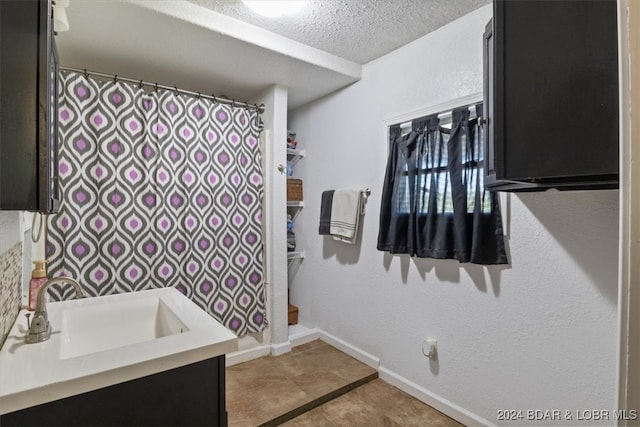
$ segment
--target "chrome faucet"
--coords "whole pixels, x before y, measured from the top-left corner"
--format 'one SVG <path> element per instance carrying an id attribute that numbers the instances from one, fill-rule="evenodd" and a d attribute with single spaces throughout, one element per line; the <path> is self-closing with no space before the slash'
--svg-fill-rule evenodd
<path id="1" fill-rule="evenodd" d="M 51 326 L 48 320 L 48 315 L 46 309 L 45 295 L 49 287 L 53 285 L 68 283 L 74 287 L 76 294 L 76 298 L 83 298 L 84 296 L 81 288 L 78 282 L 72 278 L 64 277 L 60 277 L 58 278 L 50 279 L 43 284 L 38 291 L 37 298 L 36 310 L 34 314 L 33 319 L 28 326 L 29 329 L 25 338 L 26 343 L 29 344 L 41 342 L 48 340 L 51 334 Z"/>

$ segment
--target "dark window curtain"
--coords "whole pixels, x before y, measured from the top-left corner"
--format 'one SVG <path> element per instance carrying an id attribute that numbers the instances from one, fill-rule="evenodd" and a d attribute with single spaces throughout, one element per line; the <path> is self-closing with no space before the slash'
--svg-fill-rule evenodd
<path id="1" fill-rule="evenodd" d="M 477 118 L 482 115 L 482 105 L 453 109 L 450 122 L 441 123 L 438 114 L 413 120 L 409 134 L 402 135 L 399 124 L 389 128 L 389 155 L 382 194 L 378 249 L 392 253 L 406 253 L 412 256 L 455 260 L 486 265 L 508 263 L 504 243 L 502 222 L 496 194 L 485 190 L 483 180 L 483 164 L 482 135 L 476 118 L 470 118 L 472 110 Z"/>

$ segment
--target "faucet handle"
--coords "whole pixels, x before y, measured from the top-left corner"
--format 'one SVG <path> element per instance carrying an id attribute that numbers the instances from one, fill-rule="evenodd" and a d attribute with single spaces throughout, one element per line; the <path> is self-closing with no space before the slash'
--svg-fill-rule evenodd
<path id="1" fill-rule="evenodd" d="M 27 329 L 30 329 L 30 321 L 31 313 L 25 313 L 25 315 L 24 315 L 27 319 Z"/>
<path id="2" fill-rule="evenodd" d="M 45 311 L 41 312 L 36 312 L 25 337 L 25 342 L 28 344 L 40 342 L 48 340 L 50 336 L 51 332 L 51 326 L 49 322 Z"/>
<path id="3" fill-rule="evenodd" d="M 66 277 L 57 277 L 59 278 L 48 279 L 39 289 L 37 295 L 36 310 L 25 340 L 27 344 L 35 343 L 45 341 L 49 339 L 51 332 L 51 325 L 48 319 L 45 297 L 47 291 L 50 286 L 58 284 L 69 284 L 73 286 L 76 292 L 76 297 L 82 297 L 83 293 L 80 284 L 74 279 Z"/>

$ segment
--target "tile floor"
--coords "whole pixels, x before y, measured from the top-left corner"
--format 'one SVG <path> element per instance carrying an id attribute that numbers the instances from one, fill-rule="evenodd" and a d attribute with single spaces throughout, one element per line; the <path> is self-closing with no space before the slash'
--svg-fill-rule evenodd
<path id="1" fill-rule="evenodd" d="M 318 339 L 317 340 L 294 348 L 291 352 L 277 357 L 268 356 L 226 368 L 228 427 L 292 426 L 461 426 L 458 423 L 378 378 L 375 370 Z"/>
<path id="2" fill-rule="evenodd" d="M 380 379 L 375 379 L 341 396 L 303 414 L 282 425 L 289 427 L 317 427 L 352 426 L 435 427 L 450 427 L 463 425 Z"/>

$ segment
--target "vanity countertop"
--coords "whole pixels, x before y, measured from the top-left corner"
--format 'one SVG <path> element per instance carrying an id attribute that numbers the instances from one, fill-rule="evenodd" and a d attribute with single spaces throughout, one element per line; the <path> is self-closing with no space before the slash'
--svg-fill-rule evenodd
<path id="1" fill-rule="evenodd" d="M 165 371 L 226 354 L 237 350 L 237 337 L 173 287 L 106 296 L 48 303 L 47 310 L 52 329 L 50 340 L 34 344 L 26 344 L 24 339 L 27 329 L 26 309 L 20 312 L 0 352 L 0 415 L 33 406 Z M 135 339 L 135 327 L 146 319 L 128 325 L 109 325 L 111 329 L 101 329 L 96 325 L 96 338 L 91 337 L 78 345 L 76 335 L 70 335 L 69 330 L 76 331 L 90 330 L 95 325 L 105 324 L 104 319 L 120 317 L 121 308 L 146 318 L 149 311 L 154 318 L 151 334 L 156 334 L 151 338 Z M 94 322 L 90 320 L 93 312 L 96 317 Z"/>

